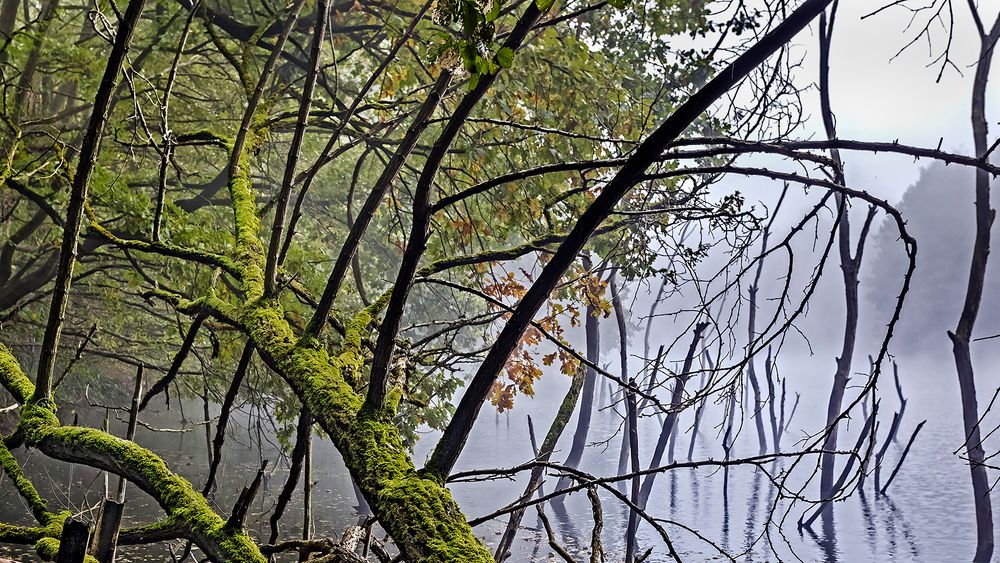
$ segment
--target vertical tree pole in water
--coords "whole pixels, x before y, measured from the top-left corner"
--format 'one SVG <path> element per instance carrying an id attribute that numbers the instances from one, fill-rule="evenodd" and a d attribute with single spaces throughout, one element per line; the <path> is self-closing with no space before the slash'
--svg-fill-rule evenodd
<path id="1" fill-rule="evenodd" d="M 956 330 L 948 333 L 952 342 L 961 396 L 967 455 L 970 468 L 974 495 L 977 526 L 977 544 L 974 563 L 990 562 L 994 547 L 993 523 L 989 481 L 984 460 L 984 455 L 978 423 L 979 419 L 974 372 L 971 356 L 970 341 L 981 304 L 990 245 L 991 227 L 996 212 L 990 206 L 990 178 L 988 172 L 976 169 L 975 205 L 976 231 L 966 295 Z M 988 130 L 986 114 L 986 90 L 994 48 L 1000 36 L 1000 15 L 987 33 L 975 4 L 969 3 L 980 37 L 980 50 L 973 86 L 971 116 L 976 156 L 986 159 L 989 155 Z"/>
<path id="2" fill-rule="evenodd" d="M 849 381 L 857 334 L 859 308 L 858 289 L 860 268 L 866 239 L 874 214 L 869 213 L 859 235 L 856 248 L 852 254 L 852 244 L 848 202 L 843 195 L 838 193 L 836 199 L 838 210 L 838 247 L 845 293 L 846 314 L 841 352 L 836 362 L 836 369 L 828 405 L 826 435 L 823 446 L 825 452 L 821 458 L 820 495 L 825 502 L 831 499 L 839 492 L 834 476 L 836 455 L 831 453 L 837 449 L 838 437 L 837 423 L 841 417 L 845 392 Z M 820 15 L 820 90 L 821 112 L 827 138 L 832 141 L 837 137 L 835 121 L 829 97 L 829 54 L 837 6 L 835 1 L 828 21 L 825 12 Z M 831 148 L 830 153 L 835 166 L 834 181 L 841 186 L 846 184 L 841 156 L 837 148 Z"/>
<path id="3" fill-rule="evenodd" d="M 595 386 L 597 382 L 597 371 L 588 364 L 586 371 L 583 387 L 577 426 L 575 431 L 571 448 L 566 460 L 565 465 L 570 468 L 577 468 L 581 462 L 583 453 L 586 447 L 594 405 Z M 586 359 L 592 365 L 599 365 L 600 359 L 600 338 L 599 319 L 600 311 L 593 303 L 588 303 L 585 321 Z M 571 484 L 569 477 L 562 477 L 557 484 L 556 490 L 566 488 Z M 584 257 L 582 262 L 585 269 L 593 275 L 591 259 Z M 556 497 L 555 502 L 561 502 L 565 497 Z"/>
<path id="4" fill-rule="evenodd" d="M 615 275 L 613 273 L 610 280 L 611 296 L 619 333 L 620 376 L 623 381 L 628 381 L 628 357 L 627 324 L 626 317 Z M 620 451 L 618 470 L 620 475 L 627 473 L 630 447 L 629 439 L 631 428 L 635 419 L 627 411 L 624 420 L 622 443 Z M 622 492 L 627 491 L 626 484 L 623 480 L 617 485 Z M 633 392 L 629 389 L 623 389 L 624 396 Z"/>

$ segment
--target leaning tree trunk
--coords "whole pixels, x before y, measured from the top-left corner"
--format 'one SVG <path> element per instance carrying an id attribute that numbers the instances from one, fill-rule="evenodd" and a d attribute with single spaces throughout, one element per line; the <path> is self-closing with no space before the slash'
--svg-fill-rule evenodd
<path id="1" fill-rule="evenodd" d="M 989 481 L 981 439 L 975 381 L 970 348 L 970 342 L 982 299 L 990 245 L 991 228 L 995 213 L 990 204 L 990 178 L 987 172 L 976 169 L 976 199 L 975 204 L 976 232 L 965 301 L 956 330 L 948 333 L 952 342 L 961 396 L 966 447 L 972 480 L 977 526 L 977 546 L 973 561 L 978 563 L 991 561 L 994 545 L 993 523 Z M 1000 15 L 988 34 L 981 32 L 980 58 L 977 65 L 973 88 L 971 117 L 976 155 L 987 159 L 989 151 L 986 111 L 986 90 L 994 47 L 1000 36 Z"/>

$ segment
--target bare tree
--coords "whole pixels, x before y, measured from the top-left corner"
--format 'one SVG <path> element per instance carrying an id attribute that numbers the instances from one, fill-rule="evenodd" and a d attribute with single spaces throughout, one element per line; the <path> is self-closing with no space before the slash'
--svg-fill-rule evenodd
<path id="1" fill-rule="evenodd" d="M 965 438 L 964 443 L 971 472 L 977 527 L 977 543 L 974 561 L 978 563 L 990 561 L 994 550 L 994 531 L 989 480 L 984 462 L 985 456 L 979 426 L 979 413 L 970 343 L 982 300 L 987 263 L 990 249 L 990 235 L 995 212 L 990 205 L 990 176 L 986 171 L 976 171 L 975 225 L 976 231 L 967 289 L 963 306 L 956 329 L 950 333 L 961 395 Z M 988 125 L 986 113 L 986 90 L 995 46 L 1000 37 L 1000 15 L 987 32 L 975 3 L 970 2 L 969 6 L 976 24 L 980 41 L 979 57 L 973 83 L 971 118 L 976 157 L 987 160 L 991 149 L 988 138 Z"/>

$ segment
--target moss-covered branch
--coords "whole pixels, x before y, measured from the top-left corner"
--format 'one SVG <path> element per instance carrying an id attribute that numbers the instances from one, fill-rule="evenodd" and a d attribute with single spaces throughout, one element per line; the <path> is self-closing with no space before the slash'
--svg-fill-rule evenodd
<path id="1" fill-rule="evenodd" d="M 18 462 L 4 444 L 0 440 L 0 465 L 30 509 L 34 518 L 41 524 L 46 525 L 51 519 L 51 515 L 47 510 L 46 502 L 40 495 L 35 487 L 24 474 Z"/>
<path id="2" fill-rule="evenodd" d="M 69 520 L 70 514 L 67 510 L 56 514 L 48 514 L 48 523 L 43 527 L 29 527 L 0 523 L 0 542 L 24 545 L 32 545 L 42 560 L 47 561 L 54 561 L 57 557 L 64 525 Z M 85 563 L 99 563 L 96 559 L 86 554 L 84 559 Z"/>
<path id="3" fill-rule="evenodd" d="M 28 545 L 33 545 L 39 540 L 47 536 L 47 529 L 42 527 L 29 527 L 3 523 L 0 523 L 0 542 L 13 544 Z"/>
<path id="4" fill-rule="evenodd" d="M 0 523 L 0 542 L 24 545 L 32 545 L 41 559 L 45 561 L 54 561 L 57 557 L 60 545 L 60 539 L 65 522 L 69 519 L 70 513 L 65 511 L 51 516 L 50 521 L 45 527 L 29 527 Z M 96 559 L 86 554 L 84 563 L 99 563 Z"/>
<path id="5" fill-rule="evenodd" d="M 192 262 L 220 268 L 238 280 L 240 276 L 240 271 L 232 260 L 224 256 L 212 253 L 161 242 L 156 242 L 133 239 L 127 239 L 120 237 L 101 225 L 90 205 L 86 205 L 85 209 L 88 217 L 90 228 L 102 238 L 120 248 L 168 257 L 177 258 Z"/>
<path id="6" fill-rule="evenodd" d="M 22 405 L 28 402 L 34 391 L 34 386 L 21 369 L 17 360 L 11 351 L 4 345 L 0 342 L 0 381 L 5 389 L 9 392 L 16 402 Z"/>
<path id="7" fill-rule="evenodd" d="M 147 299 L 154 298 L 159 299 L 173 306 L 178 312 L 192 316 L 206 314 L 233 326 L 239 326 L 239 313 L 233 306 L 219 298 L 211 295 L 195 299 L 190 299 L 182 295 L 159 288 L 153 288 L 143 293 L 143 297 Z"/>
<path id="8" fill-rule="evenodd" d="M 236 241 L 235 258 L 239 268 L 245 294 L 249 300 L 260 299 L 264 293 L 264 281 L 265 259 L 264 248 L 259 235 L 261 227 L 252 186 L 249 159 L 245 151 L 235 159 L 236 163 L 229 184 L 231 203 L 233 210 Z M 253 135 L 251 147 L 257 142 L 257 136 Z"/>
<path id="9" fill-rule="evenodd" d="M 385 410 L 361 410 L 363 398 L 356 393 L 350 383 L 363 375 L 364 357 L 361 345 L 362 331 L 368 328 L 373 312 L 384 306 L 384 298 L 361 312 L 349 326 L 339 354 L 331 355 L 313 338 L 297 339 L 275 301 L 264 300 L 248 307 L 242 320 L 266 362 L 283 376 L 334 442 L 377 517 L 409 560 L 436 562 L 484 562 L 493 560 L 485 546 L 476 538 L 449 490 L 439 482 L 420 475 L 408 455 L 393 419 L 400 392 L 395 388 Z"/>
<path id="10" fill-rule="evenodd" d="M 240 325 L 248 332 L 262 359 L 284 379 L 334 442 L 376 516 L 408 560 L 416 562 L 493 562 L 490 552 L 475 536 L 449 490 L 440 482 L 425 478 L 418 473 L 403 444 L 402 437 L 393 421 L 400 394 L 399 388 L 392 390 L 384 408 L 362 411 L 362 400 L 352 384 L 362 380 L 365 358 L 361 343 L 374 315 L 386 307 L 388 294 L 358 314 L 348 327 L 339 352 L 331 355 L 315 337 L 298 337 L 285 319 L 284 312 L 277 297 L 265 296 L 265 253 L 260 237 L 261 227 L 250 177 L 250 157 L 262 139 L 264 110 L 258 110 L 260 127 L 247 126 L 246 117 L 240 133 L 246 135 L 246 145 L 235 141 L 231 156 L 229 190 L 234 216 L 236 240 L 234 260 L 240 271 L 245 301 L 238 319 Z"/>
<path id="11" fill-rule="evenodd" d="M 265 562 L 258 547 L 242 529 L 227 527 L 226 521 L 209 506 L 204 496 L 197 492 L 188 481 L 172 472 L 164 461 L 152 452 L 134 443 L 92 428 L 61 426 L 55 414 L 53 405 L 50 400 L 34 401 L 30 399 L 23 403 L 19 428 L 23 432 L 25 444 L 36 448 L 51 458 L 101 469 L 124 477 L 155 499 L 166 512 L 169 518 L 182 526 L 185 537 L 197 544 L 214 561 Z M 0 344 L 0 383 L 17 398 L 31 397 L 34 390 L 9 349 Z M 42 548 L 52 548 L 52 538 L 48 538 Z"/>

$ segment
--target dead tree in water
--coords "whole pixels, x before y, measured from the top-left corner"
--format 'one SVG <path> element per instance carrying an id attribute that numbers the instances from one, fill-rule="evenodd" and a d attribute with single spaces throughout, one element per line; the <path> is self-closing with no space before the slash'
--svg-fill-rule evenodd
<path id="1" fill-rule="evenodd" d="M 780 454 L 780 440 L 783 430 L 782 426 L 784 421 L 779 419 L 776 413 L 776 403 L 778 400 L 775 389 L 775 376 L 774 359 L 770 348 L 769 347 L 765 359 L 765 375 L 768 386 L 768 404 L 772 436 L 773 451 Z M 780 407 L 782 414 L 784 410 L 784 405 L 785 393 L 784 380 L 782 380 L 782 389 Z"/>
<path id="2" fill-rule="evenodd" d="M 775 217 L 780 209 L 788 190 L 788 185 L 786 184 L 774 209 L 770 214 L 770 218 L 761 235 L 761 251 L 758 258 L 756 271 L 752 282 L 748 289 L 748 314 L 747 375 L 753 391 L 754 401 L 752 416 L 755 422 L 759 448 L 758 452 L 760 456 L 767 452 L 767 442 L 763 418 L 763 405 L 761 399 L 761 392 L 755 366 L 755 350 L 757 339 L 756 328 L 757 300 L 764 263 L 764 255 L 767 251 L 771 228 Z M 767 369 L 768 401 L 771 408 L 771 414 L 772 426 L 774 422 L 773 403 L 773 385 Z M 774 431 L 775 452 L 777 450 L 777 432 Z"/>
<path id="3" fill-rule="evenodd" d="M 900 456 L 900 458 L 885 485 L 878 491 L 880 494 L 885 495 L 888 488 L 898 473 L 917 436 L 927 420 L 922 420 L 915 428 L 903 451 Z"/>
<path id="4" fill-rule="evenodd" d="M 691 431 L 691 435 L 687 453 L 687 461 L 692 461 L 695 445 L 703 415 L 705 409 L 708 401 L 708 397 L 706 393 L 697 403 L 696 407 Z M 700 369 L 702 376 L 701 391 L 705 391 L 705 373 L 714 371 L 713 364 L 711 357 L 707 350 L 703 350 L 699 355 Z M 707 370 L 705 366 L 710 366 Z"/>
<path id="5" fill-rule="evenodd" d="M 638 445 L 637 416 L 637 406 L 634 392 L 626 389 L 626 417 L 628 421 L 628 431 L 630 466 L 633 475 L 630 485 L 630 502 L 638 507 L 641 503 L 640 478 L 638 474 L 640 467 Z M 626 546 L 625 563 L 634 563 L 637 539 L 636 535 L 639 519 L 638 512 L 630 507 L 628 511 L 628 517 L 626 529 Z M 627 472 L 618 471 L 620 475 Z M 633 388 L 635 383 L 633 379 Z"/>
<path id="6" fill-rule="evenodd" d="M 613 272 L 610 279 L 610 288 L 612 296 L 612 303 L 616 319 L 619 339 L 620 378 L 624 381 L 630 381 L 628 373 L 628 347 L 627 324 L 626 316 L 615 274 Z M 629 459 L 630 441 L 634 419 L 630 416 L 627 407 L 625 413 L 622 438 L 618 466 L 618 473 L 623 474 L 627 472 Z M 626 396 L 631 394 L 634 401 L 634 394 L 628 389 L 622 389 L 622 393 Z M 623 482 L 620 486 L 624 489 L 625 485 Z"/>
<path id="7" fill-rule="evenodd" d="M 697 346 L 701 340 L 703 331 L 708 327 L 708 323 L 698 322 L 694 327 L 692 333 L 692 340 L 686 355 L 681 372 L 677 376 L 674 384 L 670 406 L 671 407 L 662 426 L 661 431 L 648 467 L 654 468 L 660 465 L 670 437 L 676 423 L 684 398 L 684 387 L 691 374 L 692 363 L 697 352 Z M 645 477 L 642 484 L 639 497 L 639 507 L 645 507 L 652 489 L 656 473 L 651 473 Z"/>
<path id="8" fill-rule="evenodd" d="M 841 352 L 836 360 L 836 369 L 827 409 L 824 449 L 827 453 L 823 454 L 820 463 L 820 496 L 824 501 L 834 498 L 838 492 L 834 479 L 836 455 L 838 440 L 838 423 L 842 415 L 844 398 L 850 376 L 857 336 L 859 309 L 858 287 L 860 270 L 866 240 L 876 209 L 871 207 L 862 227 L 853 254 L 849 202 L 843 195 L 837 194 L 838 216 L 837 220 L 839 257 L 845 293 L 846 312 Z M 826 13 L 820 14 L 820 73 L 819 84 L 821 111 L 827 139 L 832 141 L 837 138 L 834 114 L 830 104 L 829 83 L 829 56 L 836 15 L 836 3 L 828 22 Z M 847 185 L 839 149 L 830 149 L 830 155 L 835 164 L 834 171 L 834 181 L 840 185 Z"/>
<path id="9" fill-rule="evenodd" d="M 894 413 L 888 432 L 881 447 L 876 454 L 874 462 L 874 483 L 876 492 L 881 491 L 881 472 L 882 462 L 887 451 L 891 443 L 895 442 L 897 437 L 899 428 L 907 405 L 907 401 L 904 397 L 898 373 L 898 366 L 896 362 L 893 362 L 893 369 L 895 386 L 900 405 L 899 410 Z"/>
<path id="10" fill-rule="evenodd" d="M 952 344 L 961 397 L 965 438 L 963 442 L 970 468 L 975 508 L 977 543 L 973 562 L 980 563 L 991 561 L 994 549 L 994 527 L 990 494 L 991 486 L 985 462 L 986 458 L 979 426 L 979 414 L 976 385 L 970 343 L 982 301 L 989 253 L 992 226 L 995 216 L 990 200 L 991 194 L 990 173 L 977 169 L 975 184 L 975 237 L 965 298 L 956 329 L 948 334 Z M 973 83 L 971 120 L 976 157 L 986 161 L 995 146 L 991 146 L 988 137 L 988 120 L 986 114 L 987 83 L 996 46 L 1000 38 L 1000 15 L 987 32 L 975 3 L 968 3 L 977 27 L 980 43 L 979 56 Z"/>
<path id="11" fill-rule="evenodd" d="M 579 405 L 579 414 L 571 448 L 566 460 L 565 465 L 572 468 L 578 467 L 586 447 L 593 412 L 595 407 L 594 398 L 598 373 L 592 366 L 600 363 L 600 328 L 599 324 L 600 312 L 596 305 L 589 302 L 586 309 L 585 327 L 586 349 L 586 357 L 590 365 L 586 365 L 586 373 Z M 569 485 L 569 477 L 562 477 L 556 485 L 556 489 L 563 489 Z M 583 264 L 586 270 L 590 271 L 592 267 L 590 260 L 585 258 Z"/>

